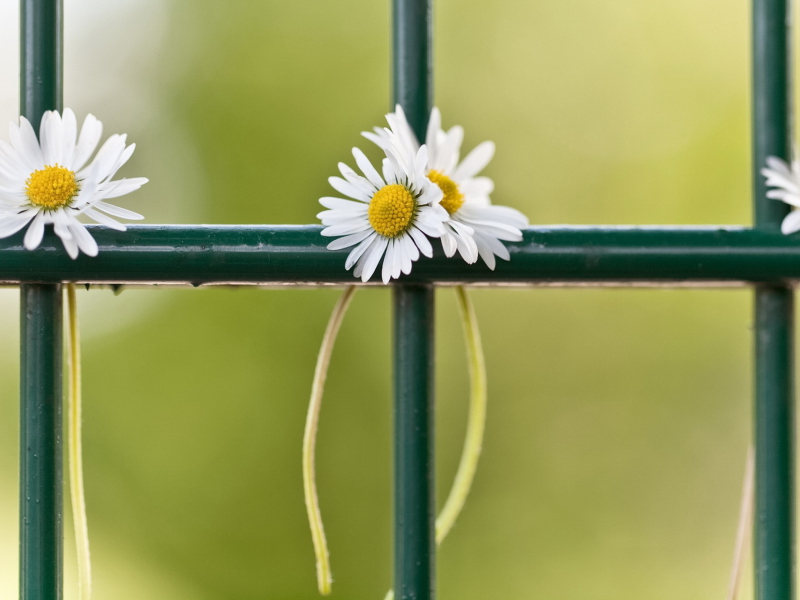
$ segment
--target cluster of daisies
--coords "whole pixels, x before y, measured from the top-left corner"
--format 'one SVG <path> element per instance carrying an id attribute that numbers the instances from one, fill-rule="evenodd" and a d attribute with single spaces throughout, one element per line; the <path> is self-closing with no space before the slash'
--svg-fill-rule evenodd
<path id="1" fill-rule="evenodd" d="M 80 219 L 81 215 L 108 227 L 124 231 L 125 227 L 117 218 L 136 220 L 144 218 L 137 213 L 110 204 L 106 201 L 135 191 L 147 182 L 147 178 L 113 179 L 119 169 L 129 160 L 136 144 L 126 145 L 126 135 L 111 135 L 91 160 L 102 135 L 102 123 L 91 114 L 87 116 L 79 133 L 76 118 L 72 110 L 66 108 L 61 115 L 58 111 L 46 111 L 41 120 L 38 138 L 30 122 L 23 117 L 10 124 L 10 144 L 0 139 L 0 238 L 8 237 L 30 224 L 24 236 L 24 246 L 31 251 L 42 242 L 45 226 L 51 223 L 70 257 L 76 258 L 80 251 L 90 256 L 97 256 L 98 246 Z"/>
<path id="2" fill-rule="evenodd" d="M 385 153 L 379 172 L 359 148 L 353 148 L 353 155 L 362 176 L 344 163 L 338 163 L 342 177 L 331 177 L 329 181 L 333 188 L 348 199 L 324 196 L 319 202 L 327 209 L 317 215 L 325 226 L 321 235 L 338 237 L 327 246 L 332 250 L 352 248 L 344 265 L 365 282 L 371 278 L 382 259 L 382 279 L 384 283 L 411 272 L 412 264 L 422 256 L 433 256 L 431 238 L 440 240 L 445 255 L 451 257 L 458 253 L 469 265 L 481 259 L 494 270 L 497 256 L 508 261 L 511 255 L 501 241 L 520 241 L 528 220 L 521 212 L 508 207 L 492 205 L 490 197 L 494 187 L 491 179 L 478 175 L 491 160 L 495 150 L 493 142 L 482 142 L 460 161 L 463 128 L 455 126 L 446 131 L 442 129 L 440 112 L 435 107 L 431 114 L 424 144 L 420 145 L 399 105 L 386 117 L 390 127 L 362 133 Z"/>

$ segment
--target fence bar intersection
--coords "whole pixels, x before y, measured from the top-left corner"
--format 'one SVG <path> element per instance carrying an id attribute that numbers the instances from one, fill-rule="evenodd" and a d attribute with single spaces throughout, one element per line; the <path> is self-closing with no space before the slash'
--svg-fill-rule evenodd
<path id="1" fill-rule="evenodd" d="M 784 285 L 761 285 L 755 289 L 755 404 L 754 433 L 756 452 L 755 584 L 757 600 L 792 600 L 794 596 L 794 392 L 793 328 L 794 303 L 792 288 Z M 789 0 L 753 0 L 753 164 L 755 228 L 778 232 L 789 207 L 782 203 L 767 199 L 764 181 L 759 172 L 768 156 L 791 159 L 792 117 L 791 81 L 790 73 L 791 7 Z"/>
<path id="2" fill-rule="evenodd" d="M 20 600 L 62 600 L 62 421 L 62 296 L 60 283 L 21 285 L 20 428 Z M 61 0 L 20 0 L 21 35 L 20 50 L 20 112 L 38 129 L 42 114 L 47 110 L 62 109 L 62 53 L 63 25 Z"/>
<path id="3" fill-rule="evenodd" d="M 435 600 L 435 577 L 434 424 L 434 288 L 429 284 L 413 284 L 401 283 L 394 286 L 394 465 L 394 587 L 397 600 Z M 432 104 L 431 0 L 393 0 L 393 101 L 403 107 L 418 138 L 423 141 Z"/>

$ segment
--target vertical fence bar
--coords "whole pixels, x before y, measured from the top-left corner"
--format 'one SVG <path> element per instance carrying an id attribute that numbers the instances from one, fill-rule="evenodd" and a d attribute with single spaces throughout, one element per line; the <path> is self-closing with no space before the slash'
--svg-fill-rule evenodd
<path id="1" fill-rule="evenodd" d="M 762 286 L 755 290 L 755 428 L 756 463 L 755 580 L 757 600 L 790 600 L 794 598 L 794 456 L 793 291 L 789 286 Z M 778 232 L 783 218 L 789 211 L 785 204 L 766 198 L 766 186 L 759 172 L 768 156 L 791 157 L 792 109 L 790 67 L 790 0 L 753 0 L 753 161 L 755 226 L 760 229 Z"/>
<path id="2" fill-rule="evenodd" d="M 395 432 L 394 545 L 394 574 L 396 597 L 400 600 L 433 600 L 435 596 L 435 522 L 433 449 L 434 445 L 433 411 L 434 311 L 434 289 L 429 286 L 399 284 L 394 289 Z M 402 106 L 419 140 L 424 140 L 432 100 L 431 11 L 430 0 L 393 0 L 393 100 Z"/>
<path id="3" fill-rule="evenodd" d="M 62 294 L 60 285 L 21 285 L 21 328 L 20 495 L 20 600 L 62 600 L 62 454 L 61 450 L 62 362 Z M 37 132 L 42 114 L 45 110 L 61 109 L 62 91 L 62 53 L 63 25 L 61 0 L 20 0 L 21 68 L 20 97 L 21 113 L 30 120 Z"/>

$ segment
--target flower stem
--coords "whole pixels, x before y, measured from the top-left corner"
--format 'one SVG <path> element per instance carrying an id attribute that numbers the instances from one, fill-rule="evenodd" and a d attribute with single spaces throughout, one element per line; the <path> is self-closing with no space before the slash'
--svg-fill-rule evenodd
<path id="1" fill-rule="evenodd" d="M 455 289 L 458 300 L 467 349 L 470 378 L 470 401 L 467 431 L 460 461 L 453 485 L 446 501 L 436 521 L 436 544 L 440 545 L 451 529 L 464 506 L 473 482 L 481 450 L 485 428 L 487 407 L 487 382 L 485 362 L 477 319 L 472 303 L 464 287 L 458 285 Z M 390 590 L 384 600 L 394 600 L 394 590 Z"/>
<path id="2" fill-rule="evenodd" d="M 82 462 L 81 423 L 81 368 L 80 345 L 75 284 L 67 284 L 68 328 L 68 459 L 71 501 L 77 556 L 79 596 L 80 600 L 88 600 L 91 596 L 91 569 Z"/>
<path id="3" fill-rule="evenodd" d="M 486 422 L 487 400 L 487 387 L 485 363 L 477 320 L 473 305 L 462 285 L 455 288 L 458 300 L 467 349 L 470 378 L 470 401 L 467 431 L 459 465 L 452 488 L 436 522 L 436 544 L 441 544 L 453 526 L 465 503 L 473 481 L 481 451 Z"/>
<path id="4" fill-rule="evenodd" d="M 348 307 L 356 290 L 356 286 L 348 286 L 337 302 L 328 323 L 317 359 L 305 427 L 302 452 L 304 493 L 307 512 L 315 552 L 318 587 L 320 594 L 327 595 L 331 593 L 332 579 L 330 565 L 330 558 L 320 511 L 316 484 L 315 465 L 315 451 L 318 426 L 325 381 L 333 349 L 338 332 Z"/>
<path id="5" fill-rule="evenodd" d="M 745 556 L 745 552 L 748 542 L 752 525 L 754 485 L 754 452 L 752 444 L 748 450 L 740 511 L 735 544 L 733 561 L 730 578 L 727 600 L 736 600 Z"/>

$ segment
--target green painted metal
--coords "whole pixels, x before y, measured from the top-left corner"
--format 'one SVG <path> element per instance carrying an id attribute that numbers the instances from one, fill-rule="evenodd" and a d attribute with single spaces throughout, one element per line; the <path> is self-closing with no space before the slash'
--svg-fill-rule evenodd
<path id="1" fill-rule="evenodd" d="M 62 596 L 62 464 L 61 441 L 62 421 L 62 382 L 61 378 L 62 352 L 62 296 L 60 285 L 23 285 L 21 292 L 21 382 L 20 450 L 20 599 L 25 600 L 60 600 Z"/>
<path id="2" fill-rule="evenodd" d="M 25 600 L 62 600 L 62 430 L 61 417 L 62 395 L 62 294 L 60 285 L 21 285 L 21 358 L 20 505 L 20 599 Z M 21 0 L 21 70 L 20 104 L 22 113 L 37 130 L 44 110 L 61 109 L 62 85 L 63 10 L 61 0 Z"/>
<path id="3" fill-rule="evenodd" d="M 434 290 L 431 286 L 401 284 L 394 288 L 394 384 L 395 390 L 394 473 L 394 581 L 396 596 L 399 600 L 434 600 L 435 593 L 435 517 L 433 440 L 434 383 Z M 418 139 L 423 140 L 432 104 L 432 25 L 430 0 L 393 0 L 393 102 L 402 106 Z"/>
<path id="4" fill-rule="evenodd" d="M 756 374 L 755 430 L 756 450 L 756 530 L 755 534 L 756 560 L 756 599 L 761 600 L 791 600 L 794 596 L 793 570 L 794 560 L 794 421 L 793 292 L 784 288 L 767 288 L 756 291 Z"/>
<path id="5" fill-rule="evenodd" d="M 754 431 L 756 454 L 755 585 L 757 600 L 790 600 L 794 598 L 794 439 L 793 290 L 787 286 L 758 286 L 755 292 L 755 418 Z M 753 166 L 755 227 L 760 231 L 779 232 L 781 221 L 790 208 L 784 204 L 767 198 L 764 178 L 758 173 L 770 155 L 787 159 L 791 156 L 792 108 L 790 71 L 791 7 L 789 0 L 753 0 Z"/>
<path id="6" fill-rule="evenodd" d="M 63 9 L 62 0 L 20 0 L 20 98 L 21 114 L 28 118 L 37 131 L 42 114 L 48 110 L 60 110 L 62 106 L 63 72 Z"/>
<path id="7" fill-rule="evenodd" d="M 610 283 L 651 282 L 675 285 L 726 282 L 778 283 L 800 279 L 800 235 L 786 236 L 779 233 L 739 227 L 631 228 L 542 227 L 525 230 L 523 242 L 507 244 L 512 261 L 499 261 L 495 272 L 480 264 L 468 265 L 458 257 L 447 259 L 438 248 L 433 259 L 416 262 L 410 276 L 402 276 L 400 282 L 418 283 L 469 284 Z M 132 226 L 124 233 L 97 226 L 88 226 L 100 247 L 99 256 L 69 259 L 56 235 L 49 231 L 40 248 L 32 252 L 22 247 L 22 234 L 0 241 L 0 283 L 73 281 L 81 283 L 296 284 L 318 283 L 361 284 L 343 267 L 348 250 L 332 252 L 325 248 L 330 239 L 320 236 L 320 226 Z"/>
<path id="8" fill-rule="evenodd" d="M 430 0 L 393 0 L 393 102 L 402 106 L 410 124 L 420 141 L 424 141 L 427 124 L 433 100 L 432 57 L 432 25 Z"/>
<path id="9" fill-rule="evenodd" d="M 395 535 L 394 576 L 397 599 L 432 600 L 435 596 L 435 546 L 434 461 L 433 457 L 434 439 L 433 399 L 434 363 L 433 333 L 434 329 L 434 291 L 431 286 L 415 285 L 402 285 L 394 290 L 394 376 L 395 398 L 394 423 L 395 447 L 394 489 Z"/>

